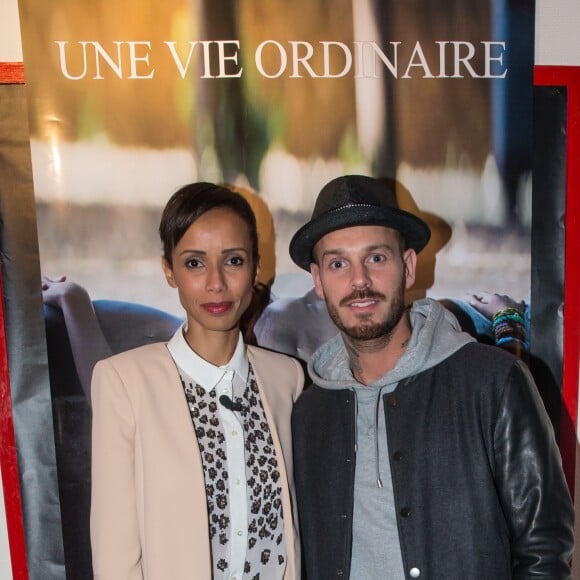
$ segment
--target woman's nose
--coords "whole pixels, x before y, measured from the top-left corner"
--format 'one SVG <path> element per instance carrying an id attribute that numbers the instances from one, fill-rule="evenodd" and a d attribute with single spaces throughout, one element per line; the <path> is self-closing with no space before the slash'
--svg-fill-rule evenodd
<path id="1" fill-rule="evenodd" d="M 225 285 L 223 273 L 220 267 L 209 267 L 207 281 L 207 291 L 219 292 L 223 290 Z"/>

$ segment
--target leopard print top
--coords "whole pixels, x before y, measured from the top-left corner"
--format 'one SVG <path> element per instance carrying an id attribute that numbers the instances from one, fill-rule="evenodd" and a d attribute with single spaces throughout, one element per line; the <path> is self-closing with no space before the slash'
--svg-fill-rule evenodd
<path id="1" fill-rule="evenodd" d="M 248 541 L 243 579 L 253 580 L 282 578 L 285 567 L 286 549 L 284 540 L 280 474 L 271 434 L 260 397 L 254 373 L 251 367 L 243 395 L 234 400 L 243 406 L 238 415 L 243 426 L 246 472 L 248 512 Z M 183 386 L 199 447 L 205 477 L 209 533 L 211 543 L 214 578 L 228 578 L 228 544 L 231 533 L 229 506 L 229 483 L 226 440 L 220 418 L 216 390 L 207 391 L 194 383 L 180 370 Z"/>

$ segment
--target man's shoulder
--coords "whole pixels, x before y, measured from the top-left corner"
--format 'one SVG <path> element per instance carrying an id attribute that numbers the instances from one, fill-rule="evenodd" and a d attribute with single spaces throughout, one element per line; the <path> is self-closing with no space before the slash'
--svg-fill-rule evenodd
<path id="1" fill-rule="evenodd" d="M 416 388 L 423 389 L 427 383 L 437 387 L 440 393 L 446 392 L 452 393 L 454 397 L 464 397 L 470 398 L 482 396 L 489 401 L 501 396 L 507 386 L 521 378 L 526 382 L 530 382 L 529 373 L 524 370 L 525 364 L 512 354 L 498 347 L 473 342 L 466 344 L 435 366 L 415 376 L 409 384 L 415 384 Z"/>
<path id="2" fill-rule="evenodd" d="M 346 400 L 352 397 L 352 392 L 348 389 L 328 389 L 319 386 L 307 375 L 305 382 L 305 386 L 304 390 L 296 402 L 295 407 L 295 412 L 299 414 L 302 413 L 316 412 L 319 408 L 326 408 L 330 405 L 334 405 L 341 400 Z"/>
<path id="3" fill-rule="evenodd" d="M 519 360 L 511 353 L 499 347 L 483 344 L 475 341 L 467 343 L 439 364 L 444 365 L 464 365 L 470 363 L 465 368 L 471 372 L 479 372 L 481 368 L 490 370 L 509 370 Z"/>

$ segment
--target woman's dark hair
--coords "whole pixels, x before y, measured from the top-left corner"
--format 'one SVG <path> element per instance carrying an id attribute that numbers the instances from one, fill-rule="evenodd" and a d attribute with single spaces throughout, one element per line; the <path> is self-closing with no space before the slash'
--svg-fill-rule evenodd
<path id="1" fill-rule="evenodd" d="M 191 225 L 200 217 L 212 209 L 221 208 L 227 208 L 234 212 L 247 224 L 252 244 L 252 256 L 256 269 L 259 261 L 257 224 L 255 216 L 249 204 L 243 196 L 219 185 L 205 182 L 199 182 L 186 185 L 175 192 L 168 201 L 163 211 L 159 228 L 159 233 L 163 247 L 163 256 L 169 265 L 172 266 L 172 252 Z"/>
<path id="2" fill-rule="evenodd" d="M 172 252 L 191 225 L 200 217 L 212 209 L 223 208 L 229 209 L 241 218 L 247 225 L 252 247 L 252 256 L 255 274 L 259 263 L 258 234 L 256 219 L 250 205 L 243 196 L 223 186 L 205 182 L 199 182 L 186 185 L 175 192 L 168 201 L 163 211 L 159 227 L 159 233 L 163 248 L 163 257 L 172 268 Z M 269 301 L 269 288 L 263 284 L 257 284 L 254 288 L 251 304 L 243 315 L 240 323 L 240 327 L 246 342 L 252 344 L 256 343 L 252 328 Z"/>

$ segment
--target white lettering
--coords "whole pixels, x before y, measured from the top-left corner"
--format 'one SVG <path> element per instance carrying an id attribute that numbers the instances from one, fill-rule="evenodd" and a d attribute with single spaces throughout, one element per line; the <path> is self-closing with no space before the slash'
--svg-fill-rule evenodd
<path id="1" fill-rule="evenodd" d="M 446 58 L 445 49 L 446 45 L 451 43 L 447 41 L 438 41 L 435 43 L 439 45 L 439 74 L 436 78 L 450 78 L 446 73 Z"/>
<path id="2" fill-rule="evenodd" d="M 87 42 L 79 42 L 82 48 L 83 64 L 83 68 L 82 72 L 78 76 L 74 76 L 69 72 L 68 67 L 66 61 L 66 46 L 69 44 L 68 41 L 55 41 L 59 48 L 59 59 L 61 72 L 66 79 L 73 80 L 78 80 L 82 79 L 86 76 L 87 72 L 87 59 L 86 48 Z"/>
<path id="3" fill-rule="evenodd" d="M 100 60 L 99 56 L 107 63 L 113 72 L 117 75 L 119 79 L 123 78 L 122 66 L 121 47 L 123 43 L 122 41 L 113 41 L 117 48 L 117 61 L 115 62 L 105 49 L 101 45 L 99 42 L 90 42 L 89 45 L 93 45 L 95 50 L 95 75 L 92 79 L 96 80 L 105 79 L 101 74 Z"/>
<path id="4" fill-rule="evenodd" d="M 203 75 L 199 78 L 214 78 L 211 73 L 210 48 L 211 41 L 201 41 L 200 43 L 203 48 Z"/>
<path id="5" fill-rule="evenodd" d="M 163 43 L 167 45 L 174 61 L 178 69 L 180 75 L 183 80 L 189 68 L 194 48 L 199 43 L 196 41 L 189 41 L 189 50 L 184 64 L 178 54 L 175 41 L 166 41 Z"/>
<path id="6" fill-rule="evenodd" d="M 391 74 L 397 79 L 398 69 L 397 63 L 398 59 L 398 47 L 402 42 L 389 42 L 390 45 L 393 50 L 394 56 L 394 63 L 389 60 L 377 43 L 373 41 L 370 45 L 374 56 L 378 56 L 383 63 L 388 69 Z M 377 61 L 374 57 L 372 62 L 373 68 L 373 76 L 377 77 L 376 66 Z"/>
<path id="7" fill-rule="evenodd" d="M 503 65 L 503 52 L 505 52 L 505 42 L 499 42 L 483 41 L 485 60 L 485 67 L 484 78 L 505 78 L 508 69 Z M 499 63 L 503 69 L 501 73 L 493 74 L 491 70 L 492 66 L 492 61 Z M 491 56 L 492 47 L 500 47 L 501 51 L 498 56 Z"/>
<path id="8" fill-rule="evenodd" d="M 147 75 L 139 75 L 137 72 L 137 65 L 138 61 L 142 61 L 149 67 L 149 51 L 151 48 L 150 42 L 146 41 L 140 42 L 133 42 L 128 42 L 129 47 L 130 67 L 131 72 L 128 78 L 131 79 L 151 79 L 154 75 L 154 69 Z M 137 46 L 145 46 L 147 49 L 145 56 L 137 56 Z"/>
<path id="9" fill-rule="evenodd" d="M 412 67 L 419 67 L 423 69 L 423 78 L 434 78 L 434 76 L 431 72 L 419 41 L 417 41 L 414 48 L 406 70 L 402 78 L 409 78 L 412 76 L 408 73 Z M 415 57 L 418 57 L 418 62 L 414 62 Z"/>
<path id="10" fill-rule="evenodd" d="M 244 68 L 240 67 L 235 73 L 229 74 L 226 73 L 226 61 L 231 61 L 238 65 L 238 61 L 239 41 L 235 40 L 230 41 L 216 41 L 218 46 L 219 66 L 219 73 L 216 78 L 237 78 L 241 77 Z M 233 55 L 226 56 L 225 51 L 225 45 L 234 45 L 236 48 Z"/>
<path id="11" fill-rule="evenodd" d="M 463 76 L 460 72 L 460 65 L 462 64 L 469 73 L 472 78 L 480 78 L 469 62 L 475 54 L 475 48 L 472 43 L 455 41 L 453 42 L 454 50 L 454 73 L 451 78 L 463 78 Z M 467 47 L 467 55 L 462 57 L 460 55 L 461 47 Z"/>
<path id="12" fill-rule="evenodd" d="M 352 55 L 348 46 L 341 42 L 324 41 L 320 43 L 323 45 L 324 65 L 324 71 L 323 78 L 339 78 L 345 76 L 351 69 L 353 60 Z M 335 46 L 341 49 L 344 55 L 344 65 L 342 70 L 337 73 L 331 73 L 330 58 L 330 46 Z"/>
<path id="13" fill-rule="evenodd" d="M 355 78 L 362 78 L 364 75 L 364 47 L 365 43 L 360 41 L 353 41 L 354 49 L 354 72 Z"/>
<path id="14" fill-rule="evenodd" d="M 280 77 L 286 69 L 288 61 L 286 53 L 283 46 L 279 42 L 271 40 L 266 40 L 259 45 L 255 53 L 255 63 L 258 70 L 262 76 L 272 79 Z M 273 45 L 278 49 L 280 65 L 277 72 L 273 74 L 270 74 L 266 72 L 263 66 L 262 61 L 263 50 L 268 45 Z"/>
<path id="15" fill-rule="evenodd" d="M 313 79 L 318 77 L 308 62 L 314 53 L 314 49 L 310 43 L 305 41 L 290 41 L 290 45 L 292 46 L 292 54 L 293 72 L 290 76 L 290 78 L 302 78 L 302 76 L 299 72 L 299 63 L 303 66 Z M 299 56 L 299 47 L 306 47 L 306 54 L 303 56 Z"/>
<path id="16" fill-rule="evenodd" d="M 482 41 L 476 44 L 467 41 L 447 40 L 423 44 L 419 41 L 406 46 L 400 41 L 389 42 L 382 46 L 374 41 L 354 41 L 350 44 L 337 41 L 321 41 L 316 43 L 294 40 L 283 43 L 269 39 L 258 44 L 254 56 L 257 72 L 265 78 L 276 79 L 284 76 L 300 79 L 305 77 L 335 79 L 351 75 L 355 78 L 378 78 L 388 74 L 395 79 L 421 78 L 426 79 L 487 78 L 502 79 L 508 75 L 508 67 L 505 61 L 506 43 L 498 41 Z M 152 43 L 148 41 L 112 41 L 108 49 L 97 41 L 80 41 L 73 43 L 63 40 L 56 40 L 60 69 L 63 78 L 76 81 L 89 78 L 102 81 L 107 75 L 129 80 L 152 79 L 156 70 L 152 65 Z M 178 73 L 183 80 L 195 70 L 200 79 L 242 78 L 244 68 L 240 53 L 240 40 L 205 40 L 184 42 L 164 41 Z"/>

